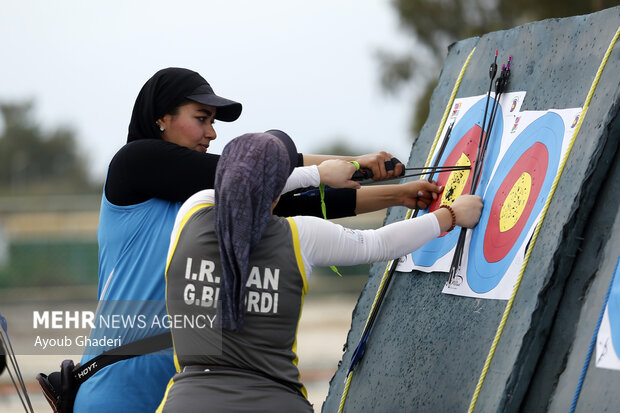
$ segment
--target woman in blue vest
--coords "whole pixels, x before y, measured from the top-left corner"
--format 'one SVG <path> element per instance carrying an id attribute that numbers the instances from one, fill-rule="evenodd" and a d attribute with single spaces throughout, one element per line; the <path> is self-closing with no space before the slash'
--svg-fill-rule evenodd
<path id="1" fill-rule="evenodd" d="M 179 372 L 171 381 L 159 411 L 166 412 L 196 411 L 207 412 L 313 412 L 297 370 L 296 335 L 304 297 L 308 287 L 306 278 L 314 266 L 349 265 L 397 259 L 456 226 L 471 228 L 477 224 L 482 210 L 482 199 L 477 195 L 462 195 L 452 205 L 417 218 L 394 223 L 376 230 L 354 230 L 311 216 L 276 217 L 273 211 L 291 171 L 283 143 L 269 134 L 246 134 L 231 141 L 224 149 L 216 172 L 215 189 L 202 191 L 192 196 L 180 209 L 173 232 L 168 258 L 166 300 L 170 317 L 181 322 L 172 328 L 176 368 Z"/>
<path id="2" fill-rule="evenodd" d="M 242 107 L 240 103 L 216 95 L 207 81 L 196 72 L 181 68 L 168 68 L 159 71 L 148 80 L 138 94 L 132 113 L 126 144 L 116 154 L 110 163 L 103 193 L 98 233 L 99 251 L 99 313 L 105 315 L 146 316 L 158 319 L 165 316 L 164 283 L 165 258 L 175 217 L 182 203 L 198 191 L 213 187 L 219 156 L 207 153 L 210 141 L 217 137 L 213 125 L 215 120 L 230 122 L 240 117 Z M 168 381 L 175 371 L 171 350 L 162 354 L 147 354 L 120 361 L 99 370 L 80 386 L 73 409 L 77 412 L 131 412 L 154 411 L 161 399 Z M 326 192 L 326 200 L 328 217 L 341 217 L 398 204 L 413 203 L 429 197 L 435 186 L 390 185 L 388 197 L 371 196 L 373 190 L 356 193 L 357 183 L 340 178 L 330 181 L 326 171 L 355 169 L 345 161 L 333 162 L 327 168 L 313 167 L 309 182 L 316 184 L 322 179 L 350 187 Z M 154 328 L 122 326 L 116 328 L 96 325 L 89 336 L 93 339 L 120 339 L 123 345 L 167 331 L 165 324 Z M 277 213 L 283 216 L 298 214 L 321 215 L 320 199 L 316 196 L 285 194 Z M 371 168 L 379 180 L 400 172 L 400 163 L 394 171 L 385 171 L 384 161 L 391 159 L 391 154 L 382 152 L 357 159 L 362 165 Z M 331 157 L 304 155 L 293 153 L 288 163 L 301 165 L 321 162 Z M 87 347 L 81 361 L 83 365 L 109 347 Z"/>

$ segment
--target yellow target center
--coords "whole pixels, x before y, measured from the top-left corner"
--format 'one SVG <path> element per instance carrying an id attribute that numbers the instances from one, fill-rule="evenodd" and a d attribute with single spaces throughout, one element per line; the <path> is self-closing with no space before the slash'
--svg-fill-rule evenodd
<path id="1" fill-rule="evenodd" d="M 517 180 L 507 196 L 501 209 L 499 224 L 500 232 L 505 232 L 510 230 L 516 225 L 524 210 L 528 201 L 531 188 L 532 180 L 532 176 L 525 171 Z"/>
<path id="2" fill-rule="evenodd" d="M 452 171 L 444 187 L 442 195 L 441 204 L 450 205 L 462 194 L 469 176 L 470 170 Z M 456 162 L 456 166 L 471 166 L 469 158 L 462 152 L 460 159 Z"/>

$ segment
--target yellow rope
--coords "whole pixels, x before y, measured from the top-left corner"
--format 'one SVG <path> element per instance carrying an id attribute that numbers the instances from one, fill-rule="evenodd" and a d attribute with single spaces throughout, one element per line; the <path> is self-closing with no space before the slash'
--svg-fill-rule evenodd
<path id="1" fill-rule="evenodd" d="M 483 383 L 508 317 L 513 304 L 528 261 L 550 203 L 552 197 L 554 193 L 578 133 L 601 75 L 613 48 L 620 34 L 620 28 L 619 26 L 609 46 L 599 67 L 583 106 L 581 114 L 572 136 L 567 150 L 562 160 L 559 168 L 542 211 L 541 219 L 534 232 L 514 287 L 511 296 L 508 301 L 486 360 L 469 406 L 468 413 L 472 413 L 474 409 Z"/>
<path id="2" fill-rule="evenodd" d="M 428 166 L 432 160 L 433 153 L 438 142 L 451 109 L 457 92 L 467 67 L 475 50 L 475 46 L 468 56 L 459 74 L 445 110 L 429 154 L 427 158 L 426 165 Z M 364 330 L 370 319 L 370 316 L 373 312 L 379 297 L 384 287 L 390 268 L 394 261 L 390 261 L 387 266 L 381 280 L 367 319 L 365 325 Z M 353 371 L 351 371 L 347 377 L 339 405 L 338 413 L 342 413 L 352 379 Z M 412 212 L 411 208 L 407 212 L 405 219 L 410 219 Z"/>
<path id="3" fill-rule="evenodd" d="M 345 382 L 345 386 L 343 390 L 343 395 L 341 398 L 339 406 L 338 413 L 342 413 L 344 408 L 344 406 L 351 382 L 352 381 L 353 371 L 351 371 L 351 372 L 347 377 L 346 381 Z"/>

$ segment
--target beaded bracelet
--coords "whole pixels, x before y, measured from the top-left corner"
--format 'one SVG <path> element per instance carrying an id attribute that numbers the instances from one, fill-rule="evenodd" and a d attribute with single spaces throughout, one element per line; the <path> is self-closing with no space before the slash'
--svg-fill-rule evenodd
<path id="1" fill-rule="evenodd" d="M 452 222 L 451 227 L 445 232 L 449 232 L 451 231 L 455 228 L 456 224 L 456 216 L 452 208 L 448 205 L 443 204 L 438 208 L 446 208 L 450 213 L 452 218 Z"/>

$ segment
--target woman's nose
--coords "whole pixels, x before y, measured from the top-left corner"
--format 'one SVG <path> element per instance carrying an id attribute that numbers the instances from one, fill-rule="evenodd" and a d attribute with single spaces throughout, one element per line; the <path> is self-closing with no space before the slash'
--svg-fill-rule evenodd
<path id="1" fill-rule="evenodd" d="M 206 129 L 205 133 L 205 137 L 211 140 L 212 140 L 216 139 L 217 135 L 215 129 L 211 123 Z"/>

